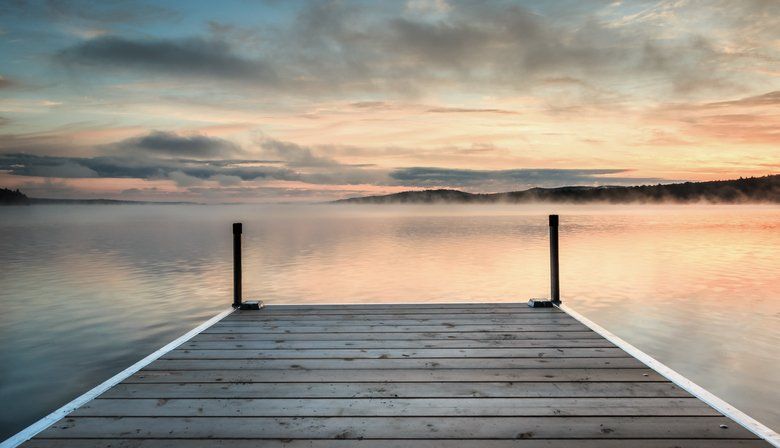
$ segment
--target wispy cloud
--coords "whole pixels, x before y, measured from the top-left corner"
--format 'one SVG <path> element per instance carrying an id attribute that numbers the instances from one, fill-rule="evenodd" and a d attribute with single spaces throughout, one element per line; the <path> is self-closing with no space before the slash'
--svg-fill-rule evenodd
<path id="1" fill-rule="evenodd" d="M 653 120 L 662 120 L 679 123 L 680 133 L 689 138 L 704 138 L 758 145 L 780 144 L 780 91 L 772 91 L 764 94 L 716 102 L 674 104 L 664 105 L 654 111 Z"/>
<path id="2" fill-rule="evenodd" d="M 734 100 L 717 102 L 705 104 L 704 107 L 715 108 L 737 106 L 780 106 L 780 91 L 774 91 L 763 94 L 739 99 Z"/>

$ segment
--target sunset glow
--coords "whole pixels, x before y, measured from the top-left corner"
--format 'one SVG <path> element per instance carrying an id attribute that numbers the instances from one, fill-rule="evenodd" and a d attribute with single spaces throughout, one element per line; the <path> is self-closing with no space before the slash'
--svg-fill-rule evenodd
<path id="1" fill-rule="evenodd" d="M 625 185 L 723 179 L 779 173 L 780 161 L 780 2 L 740 1 L 464 2 L 451 0 L 368 2 L 346 0 L 313 2 L 228 2 L 217 10 L 210 2 L 98 3 L 30 1 L 5 3 L 0 9 L 0 186 L 18 188 L 34 197 L 230 202 L 316 201 L 434 187 L 490 192 L 568 185 Z"/>

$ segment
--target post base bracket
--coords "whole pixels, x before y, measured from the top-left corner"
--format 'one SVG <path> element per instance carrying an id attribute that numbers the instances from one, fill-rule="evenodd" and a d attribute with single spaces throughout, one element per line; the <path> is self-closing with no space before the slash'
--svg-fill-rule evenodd
<path id="1" fill-rule="evenodd" d="M 264 307 L 264 303 L 262 301 L 256 300 L 258 301 L 243 301 L 239 307 L 238 309 L 241 310 L 259 310 Z"/>
<path id="2" fill-rule="evenodd" d="M 550 308 L 554 305 L 553 301 L 545 299 L 537 298 L 533 298 L 528 301 L 528 306 L 532 308 Z"/>

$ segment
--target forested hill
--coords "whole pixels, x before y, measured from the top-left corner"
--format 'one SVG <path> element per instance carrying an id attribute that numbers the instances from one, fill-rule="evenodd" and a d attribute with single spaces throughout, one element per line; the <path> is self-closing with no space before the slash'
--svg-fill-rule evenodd
<path id="1" fill-rule="evenodd" d="M 29 198 L 18 190 L 13 190 L 4 188 L 0 188 L 0 205 L 25 205 L 30 203 Z"/>
<path id="2" fill-rule="evenodd" d="M 105 199 L 63 199 L 41 198 L 30 198 L 20 191 L 3 188 L 0 188 L 0 206 L 7 205 L 134 205 L 132 204 L 141 205 L 154 204 L 171 205 L 196 204 L 191 202 L 161 202 L 139 201 L 132 201 Z"/>
<path id="3" fill-rule="evenodd" d="M 664 202 L 683 203 L 703 202 L 708 203 L 780 203 L 780 174 L 761 177 L 742 178 L 733 180 L 633 186 L 606 186 L 594 187 L 574 186 L 555 188 L 534 188 L 527 190 L 502 193 L 479 194 L 447 189 L 408 191 L 388 195 L 360 197 L 340 200 L 334 203 L 382 204 L 401 203 L 493 203 L 501 202 L 514 203 L 548 202 L 589 203 L 660 203 Z"/>

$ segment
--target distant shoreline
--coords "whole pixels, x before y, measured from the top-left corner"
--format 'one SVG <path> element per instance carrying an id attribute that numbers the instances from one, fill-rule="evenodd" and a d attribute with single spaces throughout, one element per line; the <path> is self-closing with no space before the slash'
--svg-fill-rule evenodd
<path id="1" fill-rule="evenodd" d="M 780 174 L 761 177 L 742 178 L 733 180 L 633 186 L 570 186 L 554 188 L 532 188 L 527 190 L 499 193 L 472 193 L 451 189 L 414 190 L 391 194 L 359 197 L 323 202 L 303 202 L 307 204 L 519 204 L 546 203 L 589 204 L 690 204 L 694 203 L 719 204 L 780 204 Z M 138 201 L 107 199 L 75 199 L 31 198 L 20 191 L 0 188 L 0 206 L 41 205 L 229 205 L 252 204 L 252 202 L 237 202 L 213 204 L 184 201 Z M 272 204 L 290 204 L 288 202 Z"/>
<path id="2" fill-rule="evenodd" d="M 515 204 L 537 203 L 608 204 L 652 204 L 673 203 L 682 204 L 699 203 L 722 204 L 780 204 L 780 174 L 761 177 L 742 178 L 733 180 L 633 186 L 571 186 L 555 188 L 536 188 L 520 191 L 500 193 L 471 193 L 458 190 L 442 189 L 403 192 L 385 195 L 359 197 L 332 201 L 333 204 L 427 204 L 446 203 L 469 204 L 492 204 L 496 203 Z"/>
<path id="3" fill-rule="evenodd" d="M 150 201 L 133 201 L 106 199 L 65 199 L 43 198 L 32 198 L 27 196 L 19 190 L 13 190 L 0 188 L 0 206 L 18 206 L 41 205 L 202 205 L 202 203 L 179 201 L 172 202 Z"/>
<path id="4" fill-rule="evenodd" d="M 103 199 L 63 199 L 41 198 L 30 198 L 30 205 L 107 205 L 203 205 L 202 203 L 182 201 L 165 202 L 163 201 L 134 201 Z"/>

